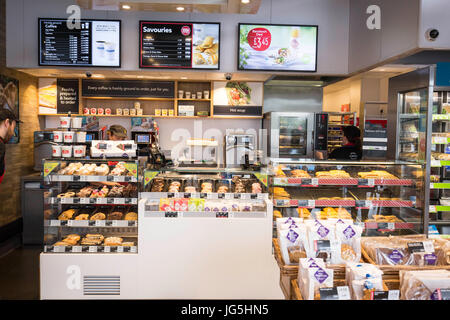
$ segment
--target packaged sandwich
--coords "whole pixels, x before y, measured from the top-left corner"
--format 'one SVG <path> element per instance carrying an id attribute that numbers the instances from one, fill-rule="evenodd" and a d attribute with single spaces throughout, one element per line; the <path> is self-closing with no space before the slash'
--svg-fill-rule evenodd
<path id="1" fill-rule="evenodd" d="M 400 273 L 400 295 L 402 300 L 439 300 L 440 291 L 444 289 L 450 289 L 450 271 L 446 270 L 431 270 L 409 271 L 402 271 Z"/>

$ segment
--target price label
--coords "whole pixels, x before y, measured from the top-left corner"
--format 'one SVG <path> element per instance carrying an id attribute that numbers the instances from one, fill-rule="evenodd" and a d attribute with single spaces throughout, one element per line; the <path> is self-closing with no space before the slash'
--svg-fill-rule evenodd
<path id="1" fill-rule="evenodd" d="M 131 254 L 132 253 L 136 253 L 137 251 L 137 247 L 136 246 L 132 246 L 130 249 Z"/>
<path id="2" fill-rule="evenodd" d="M 391 230 L 395 230 L 395 223 L 387 223 L 387 229 Z"/>
<path id="3" fill-rule="evenodd" d="M 368 186 L 373 187 L 375 184 L 375 179 L 371 178 L 369 178 L 368 181 Z"/>
<path id="4" fill-rule="evenodd" d="M 97 246 L 89 246 L 88 252 L 91 253 L 96 253 L 97 251 Z"/>
<path id="5" fill-rule="evenodd" d="M 339 299 L 340 300 L 351 300 L 349 288 L 348 286 L 339 286 L 337 287 L 337 291 Z"/>
<path id="6" fill-rule="evenodd" d="M 104 246 L 103 249 L 104 249 L 104 253 L 110 253 L 110 247 L 108 246 Z"/>
<path id="7" fill-rule="evenodd" d="M 245 200 L 249 200 L 251 198 L 250 195 L 251 194 L 246 193 L 242 193 L 241 195 L 241 199 Z"/>
<path id="8" fill-rule="evenodd" d="M 97 198 L 97 204 L 107 204 L 107 198 Z"/>
<path id="9" fill-rule="evenodd" d="M 73 226 L 74 221 L 72 220 L 68 220 L 67 222 L 67 226 L 71 226 L 69 227 Z"/>
<path id="10" fill-rule="evenodd" d="M 71 204 L 73 201 L 73 199 L 71 198 L 60 198 L 60 203 L 63 204 Z"/>
<path id="11" fill-rule="evenodd" d="M 115 203 L 115 199 L 111 198 L 106 198 L 107 200 L 107 204 L 111 204 Z"/>
<path id="12" fill-rule="evenodd" d="M 50 220 L 50 226 L 60 226 L 60 221 L 58 220 Z"/>
<path id="13" fill-rule="evenodd" d="M 112 222 L 112 226 L 115 227 L 119 226 L 118 225 L 118 220 L 113 220 Z"/>
<path id="14" fill-rule="evenodd" d="M 372 200 L 366 200 L 365 205 L 367 207 L 371 209 L 372 207 L 373 209 L 373 204 Z"/>
<path id="15" fill-rule="evenodd" d="M 247 41 L 251 48 L 252 48 L 257 51 L 264 51 L 268 49 L 271 43 L 271 34 L 269 30 L 265 28 L 259 27 L 261 28 L 255 28 L 249 31 L 247 35 Z"/>
<path id="16" fill-rule="evenodd" d="M 418 252 L 423 252 L 425 251 L 424 247 L 424 243 L 422 242 L 411 242 L 407 243 L 408 248 L 411 253 Z"/>
<path id="17" fill-rule="evenodd" d="M 320 298 L 320 300 L 339 300 L 338 292 L 336 287 L 332 287 L 334 288 L 319 288 Z"/>
<path id="18" fill-rule="evenodd" d="M 315 200 L 308 200 L 308 202 L 307 206 L 313 208 L 315 207 Z"/>
<path id="19" fill-rule="evenodd" d="M 72 252 L 75 253 L 81 253 L 82 251 L 82 247 L 80 246 L 73 246 L 72 248 Z"/>
<path id="20" fill-rule="evenodd" d="M 312 178 L 311 181 L 311 185 L 314 186 L 318 186 L 319 184 L 319 179 L 317 178 Z"/>
<path id="21" fill-rule="evenodd" d="M 95 226 L 100 227 L 105 226 L 105 221 L 103 220 L 96 220 L 95 222 Z"/>
<path id="22" fill-rule="evenodd" d="M 423 241 L 424 252 L 431 253 L 433 253 L 435 251 L 434 246 L 432 241 Z"/>
<path id="23" fill-rule="evenodd" d="M 389 290 L 388 296 L 388 300 L 399 300 L 400 295 L 400 291 L 398 290 Z"/>
<path id="24" fill-rule="evenodd" d="M 114 198 L 113 200 L 114 204 L 122 204 L 123 202 L 123 198 Z"/>
<path id="25" fill-rule="evenodd" d="M 117 252 L 119 253 L 123 253 L 124 251 L 122 246 L 118 246 L 117 248 Z"/>
<path id="26" fill-rule="evenodd" d="M 257 195 L 257 199 L 261 200 L 265 199 L 265 197 L 263 193 L 258 193 Z"/>
<path id="27" fill-rule="evenodd" d="M 429 212 L 432 213 L 436 213 L 437 212 L 436 207 L 435 205 L 430 205 L 429 208 Z"/>
<path id="28" fill-rule="evenodd" d="M 391 290 L 387 291 L 372 291 L 371 294 L 371 300 L 399 300 L 399 290 Z"/>
<path id="29" fill-rule="evenodd" d="M 441 165 L 441 164 L 440 160 L 431 160 L 431 166 L 434 167 L 440 167 Z"/>
<path id="30" fill-rule="evenodd" d="M 230 200 L 234 198 L 232 193 L 225 193 L 225 199 Z"/>

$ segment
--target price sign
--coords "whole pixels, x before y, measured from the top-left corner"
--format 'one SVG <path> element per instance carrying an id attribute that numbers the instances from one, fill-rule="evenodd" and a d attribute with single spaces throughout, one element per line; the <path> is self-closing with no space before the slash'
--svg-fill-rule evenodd
<path id="1" fill-rule="evenodd" d="M 60 203 L 63 204 L 71 204 L 73 201 L 73 199 L 71 198 L 60 198 Z"/>
<path id="2" fill-rule="evenodd" d="M 369 178 L 368 181 L 368 185 L 369 187 L 373 187 L 375 184 L 375 179 L 371 178 Z"/>
<path id="3" fill-rule="evenodd" d="M 118 246 L 117 248 L 117 252 L 119 253 L 123 253 L 123 247 L 122 246 Z"/>
<path id="4" fill-rule="evenodd" d="M 409 250 L 411 253 L 418 252 L 423 252 L 425 251 L 423 242 L 411 242 L 407 243 Z"/>
<path id="5" fill-rule="evenodd" d="M 80 246 L 73 246 L 72 248 L 72 252 L 75 253 L 81 253 L 82 251 L 82 247 Z"/>
<path id="6" fill-rule="evenodd" d="M 372 291 L 371 294 L 371 300 L 399 300 L 399 290 L 391 290 L 387 291 Z"/>
<path id="7" fill-rule="evenodd" d="M 250 198 L 250 194 L 246 193 L 241 193 L 243 194 L 239 194 L 241 195 L 241 199 L 245 200 L 249 200 Z"/>
<path id="8" fill-rule="evenodd" d="M 113 200 L 114 204 L 119 204 L 123 203 L 123 198 L 114 198 Z"/>
<path id="9" fill-rule="evenodd" d="M 430 205 L 429 208 L 429 212 L 432 213 L 436 213 L 437 212 L 436 207 L 435 205 Z"/>
<path id="10" fill-rule="evenodd" d="M 44 162 L 44 177 L 47 177 L 59 164 L 58 162 Z"/>
<path id="11" fill-rule="evenodd" d="M 60 226 L 60 221 L 58 220 L 50 220 L 50 226 Z"/>
<path id="12" fill-rule="evenodd" d="M 105 221 L 103 220 L 96 220 L 95 222 L 95 226 L 100 227 L 105 226 Z"/>
<path id="13" fill-rule="evenodd" d="M 96 253 L 97 251 L 97 246 L 89 246 L 88 252 L 91 253 Z"/>
<path id="14" fill-rule="evenodd" d="M 339 287 L 327 288 L 319 288 L 320 298 L 320 300 L 351 300 L 350 295 L 349 287 L 347 286 L 337 286 Z"/>
<path id="15" fill-rule="evenodd" d="M 107 204 L 107 198 L 97 198 L 97 204 Z"/>
<path id="16" fill-rule="evenodd" d="M 229 200 L 232 199 L 233 199 L 233 194 L 231 193 L 225 193 L 225 199 Z"/>
<path id="17" fill-rule="evenodd" d="M 315 207 L 315 200 L 308 200 L 308 205 L 306 206 L 313 208 Z"/>
<path id="18" fill-rule="evenodd" d="M 311 185 L 314 186 L 318 186 L 319 184 L 319 179 L 317 178 L 312 178 L 311 181 Z"/>
<path id="19" fill-rule="evenodd" d="M 247 35 L 247 41 L 251 48 L 252 48 L 257 51 L 264 51 L 268 49 L 271 43 L 271 34 L 269 30 L 265 28 L 255 28 L 251 30 L 250 30 Z"/>
<path id="20" fill-rule="evenodd" d="M 72 220 L 68 220 L 67 222 L 67 226 L 71 226 L 69 227 L 73 226 L 74 221 Z"/>

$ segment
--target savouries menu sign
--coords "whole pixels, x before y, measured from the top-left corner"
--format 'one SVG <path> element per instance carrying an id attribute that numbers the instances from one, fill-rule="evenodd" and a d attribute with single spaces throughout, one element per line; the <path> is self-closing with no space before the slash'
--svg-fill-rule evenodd
<path id="1" fill-rule="evenodd" d="M 140 21 L 140 43 L 139 68 L 175 68 L 198 69 L 219 69 L 220 47 L 220 23 L 214 23 L 171 22 Z"/>
<path id="2" fill-rule="evenodd" d="M 95 20 L 81 19 L 79 25 L 78 29 L 76 25 L 72 30 L 67 25 L 67 19 L 39 18 L 39 66 L 87 66 L 120 67 L 121 63 L 120 43 L 121 35 L 121 22 L 118 20 Z"/>
<path id="3" fill-rule="evenodd" d="M 240 23 L 239 27 L 238 70 L 251 70 L 313 72 L 317 72 L 317 50 L 318 26 L 294 25 L 278 25 L 246 24 Z"/>

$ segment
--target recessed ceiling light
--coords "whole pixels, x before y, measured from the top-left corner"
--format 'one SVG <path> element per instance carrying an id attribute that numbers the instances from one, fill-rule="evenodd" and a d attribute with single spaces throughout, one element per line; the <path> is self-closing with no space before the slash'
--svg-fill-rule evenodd
<path id="1" fill-rule="evenodd" d="M 122 5 L 122 9 L 128 10 L 132 8 L 131 7 L 130 5 Z"/>
<path id="2" fill-rule="evenodd" d="M 251 1 L 249 0 L 242 0 L 240 1 L 244 4 L 247 4 Z"/>
<path id="3" fill-rule="evenodd" d="M 175 9 L 178 11 L 184 11 L 185 9 L 186 8 L 180 6 Z"/>

